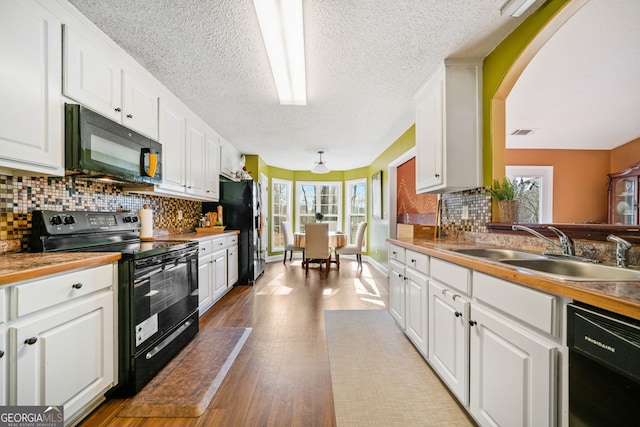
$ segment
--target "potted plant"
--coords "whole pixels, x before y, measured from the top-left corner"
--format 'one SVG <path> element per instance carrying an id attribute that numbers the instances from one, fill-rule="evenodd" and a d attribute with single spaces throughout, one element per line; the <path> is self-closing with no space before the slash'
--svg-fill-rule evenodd
<path id="1" fill-rule="evenodd" d="M 315 214 L 315 218 L 317 222 L 322 222 L 324 218 L 324 215 L 322 213 L 318 212 Z"/>
<path id="2" fill-rule="evenodd" d="M 519 205 L 518 198 L 523 188 L 506 177 L 502 180 L 502 184 L 499 180 L 494 179 L 492 188 L 488 188 L 487 190 L 492 197 L 498 201 L 499 222 L 518 222 L 518 215 Z"/>

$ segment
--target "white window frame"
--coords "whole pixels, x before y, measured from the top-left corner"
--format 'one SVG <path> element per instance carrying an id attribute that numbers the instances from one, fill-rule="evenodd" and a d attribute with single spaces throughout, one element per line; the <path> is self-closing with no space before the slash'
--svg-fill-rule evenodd
<path id="1" fill-rule="evenodd" d="M 351 185 L 364 184 L 365 188 L 365 211 L 363 215 L 364 216 L 363 220 L 366 221 L 367 219 L 367 214 L 366 209 L 368 205 L 367 194 L 368 194 L 368 190 L 367 186 L 368 182 L 367 178 L 358 179 L 345 181 L 345 196 L 344 200 L 345 210 L 345 231 L 348 235 L 349 243 L 355 244 L 355 242 L 350 241 L 350 233 L 347 229 L 351 223 L 351 218 L 352 215 L 350 199 L 352 198 Z M 366 239 L 363 240 L 363 250 L 367 251 L 366 250 Z"/>
<path id="2" fill-rule="evenodd" d="M 538 177 L 541 179 L 540 198 L 540 223 L 553 223 L 553 166 L 536 166 L 531 165 L 527 166 L 505 166 L 505 175 L 510 179 L 518 177 Z"/>
<path id="3" fill-rule="evenodd" d="M 296 198 L 295 207 L 296 231 L 302 231 L 300 228 L 302 223 L 299 211 L 299 202 L 302 198 L 300 190 L 301 186 L 316 186 L 316 207 L 320 205 L 320 192 L 318 191 L 318 187 L 327 186 L 336 186 L 338 190 L 337 198 L 339 201 L 337 205 L 338 210 L 337 217 L 337 229 L 341 229 L 342 225 L 342 219 L 343 205 L 344 201 L 342 197 L 343 195 L 343 188 L 344 182 L 340 181 L 297 181 L 295 186 Z"/>
<path id="4" fill-rule="evenodd" d="M 293 181 L 286 180 L 275 178 L 271 178 L 271 219 L 272 223 L 270 235 L 271 249 L 272 252 L 284 251 L 284 246 L 275 246 L 275 232 L 276 231 L 275 222 L 276 218 L 283 218 L 283 221 L 291 221 L 293 205 Z M 286 215 L 276 214 L 275 209 L 276 206 L 275 199 L 277 193 L 274 189 L 275 185 L 285 185 L 287 188 Z"/>

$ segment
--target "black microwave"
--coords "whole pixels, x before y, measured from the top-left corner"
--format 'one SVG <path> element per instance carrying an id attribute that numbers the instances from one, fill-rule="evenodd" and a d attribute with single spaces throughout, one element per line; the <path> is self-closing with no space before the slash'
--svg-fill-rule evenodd
<path id="1" fill-rule="evenodd" d="M 162 147 L 160 143 L 133 131 L 80 105 L 74 104 L 65 104 L 65 165 L 66 173 L 71 175 L 78 174 L 95 178 L 107 178 L 121 182 L 131 182 L 157 184 L 162 184 L 161 162 L 162 156 Z"/>

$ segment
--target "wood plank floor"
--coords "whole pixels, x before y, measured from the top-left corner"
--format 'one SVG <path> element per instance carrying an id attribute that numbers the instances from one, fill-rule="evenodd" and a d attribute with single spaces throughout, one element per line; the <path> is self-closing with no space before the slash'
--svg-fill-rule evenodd
<path id="1" fill-rule="evenodd" d="M 383 274 L 365 263 L 361 272 L 354 261 L 342 259 L 339 273 L 333 265 L 327 277 L 316 269 L 311 269 L 306 279 L 299 260 L 285 265 L 280 262 L 267 264 L 265 272 L 258 280 L 255 286 L 238 286 L 233 289 L 200 319 L 200 328 L 221 327 L 252 327 L 252 332 L 205 413 L 200 418 L 120 418 L 116 416 L 126 399 L 111 399 L 104 403 L 83 422 L 82 426 L 170 426 L 335 426 L 335 414 L 323 314 L 323 310 L 358 309 L 388 309 L 388 280 Z"/>

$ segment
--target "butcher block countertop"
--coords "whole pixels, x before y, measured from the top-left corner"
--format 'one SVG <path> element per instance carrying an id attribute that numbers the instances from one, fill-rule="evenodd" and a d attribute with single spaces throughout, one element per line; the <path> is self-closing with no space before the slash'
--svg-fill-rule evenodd
<path id="1" fill-rule="evenodd" d="M 640 281 L 603 282 L 577 281 L 554 279 L 531 272 L 525 272 L 514 267 L 490 259 L 475 257 L 454 252 L 451 249 L 475 247 L 494 247 L 490 245 L 447 239 L 434 239 L 436 240 L 404 238 L 402 239 L 388 239 L 389 243 L 454 263 L 485 273 L 534 288 L 595 306 L 640 320 Z"/>
<path id="2" fill-rule="evenodd" d="M 4 285 L 25 280 L 37 278 L 48 275 L 72 270 L 80 268 L 92 267 L 117 261 L 121 258 L 121 254 L 116 252 L 84 253 L 59 252 L 57 253 L 13 253 L 0 255 L 0 285 Z"/>

